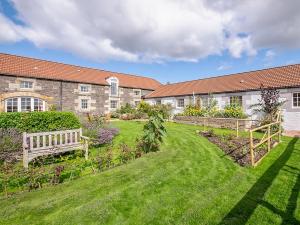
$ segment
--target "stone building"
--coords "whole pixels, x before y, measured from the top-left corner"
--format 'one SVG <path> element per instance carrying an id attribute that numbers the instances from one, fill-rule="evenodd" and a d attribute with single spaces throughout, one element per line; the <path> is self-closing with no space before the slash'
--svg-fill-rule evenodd
<path id="1" fill-rule="evenodd" d="M 156 90 L 145 96 L 147 102 L 151 104 L 171 104 L 173 107 L 173 114 L 175 114 L 183 112 L 184 107 L 190 104 L 195 104 L 201 106 L 206 106 L 210 98 L 216 99 L 218 108 L 222 109 L 227 105 L 238 101 L 241 105 L 244 111 L 253 119 L 259 119 L 260 115 L 254 113 L 250 106 L 256 103 L 261 99 L 260 94 L 260 88 L 262 84 L 266 88 L 270 87 L 278 89 L 280 92 L 280 99 L 286 101 L 282 108 L 284 121 L 283 126 L 286 131 L 300 131 L 300 64 L 272 68 L 240 73 L 183 82 L 160 86 Z"/>
<path id="2" fill-rule="evenodd" d="M 151 92 L 161 85 L 159 82 L 153 79 L 144 77 L 118 73 L 59 63 L 36 59 L 6 54 L 0 54 L 0 111 L 5 112 L 44 111 L 54 107 L 58 110 L 67 111 L 72 111 L 78 114 L 89 113 L 104 114 L 115 110 L 121 106 L 127 103 L 134 105 L 138 104 L 141 100 L 143 96 Z"/>
<path id="3" fill-rule="evenodd" d="M 217 102 L 218 107 L 222 108 L 234 101 L 238 101 L 242 106 L 244 111 L 255 120 L 260 116 L 253 113 L 250 106 L 260 101 L 260 86 L 277 88 L 280 92 L 281 99 L 286 101 L 283 107 L 284 129 L 290 131 L 300 131 L 300 64 L 279 67 L 209 78 L 164 85 L 153 79 L 149 78 L 71 65 L 24 57 L 6 54 L 0 54 L 0 112 L 44 111 L 54 107 L 58 110 L 72 111 L 80 115 L 87 113 L 103 114 L 111 112 L 125 104 L 137 105 L 143 99 L 151 104 L 172 104 L 174 114 L 182 112 L 185 106 L 191 104 L 206 105 L 210 98 L 214 98 Z"/>

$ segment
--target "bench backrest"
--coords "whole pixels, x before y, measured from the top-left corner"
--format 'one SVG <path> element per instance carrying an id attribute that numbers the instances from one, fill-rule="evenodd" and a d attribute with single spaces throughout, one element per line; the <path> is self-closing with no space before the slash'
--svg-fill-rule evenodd
<path id="1" fill-rule="evenodd" d="M 29 150 L 34 150 L 47 149 L 55 147 L 61 147 L 77 145 L 81 143 L 82 130 L 81 128 L 79 129 L 70 130 L 58 131 L 48 132 L 32 133 L 28 133 L 24 132 L 23 135 L 23 147 Z"/>

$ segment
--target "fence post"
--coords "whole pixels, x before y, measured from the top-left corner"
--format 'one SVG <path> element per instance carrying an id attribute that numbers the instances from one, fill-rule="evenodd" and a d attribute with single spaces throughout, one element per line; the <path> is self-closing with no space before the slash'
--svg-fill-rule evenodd
<path id="1" fill-rule="evenodd" d="M 278 137 L 278 141 L 280 144 L 281 140 L 281 135 L 282 131 L 281 124 L 281 115 L 279 118 L 279 126 Z"/>
<path id="2" fill-rule="evenodd" d="M 271 133 L 271 127 L 269 124 L 268 129 L 268 153 L 270 151 L 271 147 L 271 137 L 270 139 Z"/>
<path id="3" fill-rule="evenodd" d="M 237 118 L 236 123 L 236 137 L 239 137 L 239 121 Z"/>
<path id="4" fill-rule="evenodd" d="M 253 134 L 251 130 L 250 131 L 250 149 L 251 163 L 253 167 L 255 164 L 254 159 L 253 144 Z"/>

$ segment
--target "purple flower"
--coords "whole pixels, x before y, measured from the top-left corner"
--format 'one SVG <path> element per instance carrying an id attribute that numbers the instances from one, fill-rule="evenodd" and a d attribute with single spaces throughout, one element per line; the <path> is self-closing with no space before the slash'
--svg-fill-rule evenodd
<path id="1" fill-rule="evenodd" d="M 100 128 L 98 134 L 99 145 L 100 144 L 102 144 L 111 143 L 113 138 L 119 133 L 119 130 L 116 128 Z"/>

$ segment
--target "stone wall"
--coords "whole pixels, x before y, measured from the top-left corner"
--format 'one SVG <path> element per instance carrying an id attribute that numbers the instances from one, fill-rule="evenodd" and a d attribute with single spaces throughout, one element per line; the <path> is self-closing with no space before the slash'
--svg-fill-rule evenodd
<path id="1" fill-rule="evenodd" d="M 24 96 L 40 98 L 44 100 L 47 105 L 46 109 L 53 105 L 59 110 L 76 112 L 75 113 L 81 115 L 88 113 L 104 114 L 110 112 L 110 101 L 112 98 L 110 95 L 110 86 L 87 84 L 83 84 L 72 82 L 57 81 L 42 79 L 34 79 L 0 75 L 0 112 L 5 110 L 5 99 L 13 97 L 20 97 Z M 151 91 L 131 88 L 119 87 L 119 95 L 113 98 L 119 101 L 119 106 L 124 105 L 127 103 L 133 104 L 137 101 L 141 100 L 142 95 L 149 93 Z M 30 89 L 20 89 L 20 81 L 28 81 L 33 82 L 33 87 Z M 86 110 L 81 109 L 81 99 L 88 99 L 88 109 Z M 80 85 L 89 85 L 89 92 L 84 93 L 80 91 Z M 141 91 L 140 97 L 134 94 L 135 89 Z"/>
<path id="2" fill-rule="evenodd" d="M 194 124 L 202 126 L 206 126 L 210 127 L 219 128 L 236 129 L 238 124 L 240 130 L 247 130 L 254 126 L 259 122 L 257 121 L 244 119 L 228 118 L 214 118 L 208 117 L 188 116 L 175 116 L 173 119 L 174 121 L 179 123 Z M 238 119 L 238 123 L 237 125 L 237 121 Z"/>

